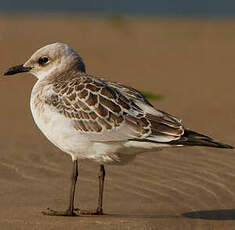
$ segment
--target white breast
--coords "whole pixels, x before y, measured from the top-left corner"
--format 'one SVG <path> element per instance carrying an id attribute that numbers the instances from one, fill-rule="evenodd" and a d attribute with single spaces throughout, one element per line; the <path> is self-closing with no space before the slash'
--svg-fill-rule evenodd
<path id="1" fill-rule="evenodd" d="M 121 147 L 122 144 L 115 144 L 97 143 L 89 140 L 89 134 L 82 133 L 75 129 L 70 118 L 67 118 L 53 109 L 51 106 L 45 103 L 46 97 L 49 96 L 52 91 L 48 85 L 43 85 L 39 80 L 33 88 L 31 96 L 30 105 L 32 113 L 34 120 L 38 127 L 47 138 L 55 145 L 63 151 L 71 155 L 72 159 L 92 159 L 96 161 L 103 162 L 110 162 L 114 160 L 115 156 L 111 156 Z"/>

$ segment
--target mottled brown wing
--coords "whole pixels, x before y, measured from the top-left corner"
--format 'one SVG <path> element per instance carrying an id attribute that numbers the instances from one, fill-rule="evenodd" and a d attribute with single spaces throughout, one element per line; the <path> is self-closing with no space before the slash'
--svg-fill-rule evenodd
<path id="1" fill-rule="evenodd" d="M 128 137 L 140 137 L 142 134 L 147 132 L 144 128 L 147 122 L 139 119 L 138 123 L 132 121 L 136 120 L 133 115 L 138 113 L 139 116 L 143 114 L 140 109 L 137 113 L 138 108 L 126 97 L 116 89 L 110 87 L 104 82 L 84 74 L 83 75 L 68 81 L 59 81 L 53 83 L 53 92 L 47 100 L 47 104 L 52 105 L 58 112 L 71 119 L 75 128 L 79 131 L 86 133 L 101 133 L 105 131 L 110 131 L 110 133 L 119 129 L 124 123 L 128 125 L 128 129 L 124 133 L 131 135 Z M 121 135 L 123 139 L 123 134 Z"/>
<path id="2" fill-rule="evenodd" d="M 85 74 L 83 74 L 77 78 L 55 82 L 53 84 L 53 93 L 47 100 L 47 104 L 52 105 L 56 111 L 71 119 L 73 123 L 74 128 L 83 133 L 98 133 L 102 134 L 106 133 L 104 141 L 125 140 L 139 138 L 139 139 L 148 138 L 161 142 L 161 141 L 172 140 L 178 139 L 182 131 L 182 126 L 175 118 L 153 108 L 150 104 L 146 102 L 144 96 L 139 94 L 137 90 L 135 95 L 131 96 L 130 90 L 134 93 L 134 89 L 122 87 L 122 91 L 116 85 L 112 84 L 109 85 L 105 82 Z"/>

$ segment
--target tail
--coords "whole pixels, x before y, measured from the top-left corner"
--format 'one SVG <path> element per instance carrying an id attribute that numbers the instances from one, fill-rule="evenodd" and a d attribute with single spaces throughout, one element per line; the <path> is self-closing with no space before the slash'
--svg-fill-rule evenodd
<path id="1" fill-rule="evenodd" d="M 198 133 L 187 129 L 185 129 L 185 131 L 181 138 L 177 140 L 169 142 L 174 145 L 194 146 L 205 146 L 209 147 L 222 148 L 233 149 L 234 147 L 229 145 L 218 142 L 209 137 Z"/>

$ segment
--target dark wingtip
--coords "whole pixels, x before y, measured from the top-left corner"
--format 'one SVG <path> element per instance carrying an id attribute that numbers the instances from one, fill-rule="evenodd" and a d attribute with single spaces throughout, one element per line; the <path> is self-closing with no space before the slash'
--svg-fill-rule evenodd
<path id="1" fill-rule="evenodd" d="M 198 145 L 201 146 L 213 147 L 218 148 L 231 149 L 235 149 L 234 148 L 233 146 L 222 143 L 215 141 L 212 139 L 206 139 L 208 140 L 204 140 Z"/>
<path id="2" fill-rule="evenodd" d="M 221 148 L 234 149 L 234 147 L 229 145 L 225 145 Z"/>
<path id="3" fill-rule="evenodd" d="M 215 140 L 210 140 L 210 142 L 216 146 L 213 146 L 219 148 L 234 149 L 234 147 L 230 145 L 218 142 L 214 141 Z"/>

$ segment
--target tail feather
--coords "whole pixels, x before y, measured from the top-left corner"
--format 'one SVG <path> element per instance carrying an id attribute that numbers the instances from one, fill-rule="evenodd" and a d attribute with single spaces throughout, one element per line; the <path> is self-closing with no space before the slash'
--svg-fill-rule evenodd
<path id="1" fill-rule="evenodd" d="M 209 147 L 222 148 L 233 149 L 234 147 L 229 145 L 218 142 L 209 137 L 198 133 L 187 129 L 185 129 L 185 131 L 181 138 L 177 140 L 169 142 L 174 145 L 194 146 L 205 146 Z"/>

